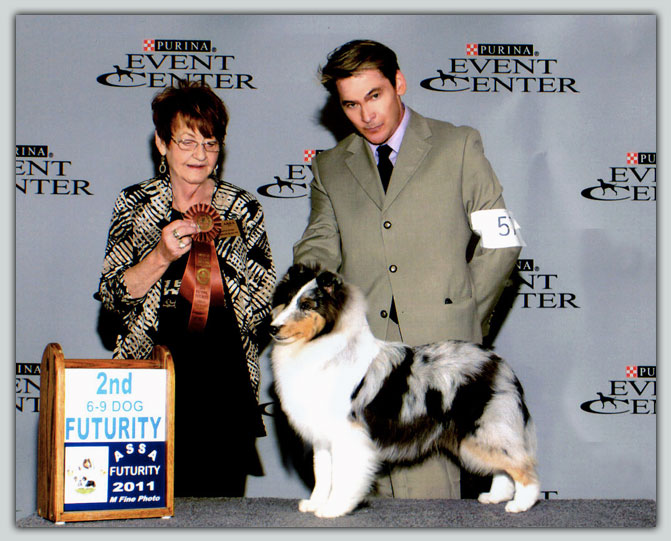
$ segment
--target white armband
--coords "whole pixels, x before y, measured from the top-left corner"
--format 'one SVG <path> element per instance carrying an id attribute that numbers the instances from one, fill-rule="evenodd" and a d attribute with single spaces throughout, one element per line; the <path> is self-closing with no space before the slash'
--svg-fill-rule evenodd
<path id="1" fill-rule="evenodd" d="M 471 213 L 471 221 L 472 229 L 481 237 L 482 247 L 489 249 L 516 247 L 522 247 L 526 245 L 520 234 L 520 227 L 511 214 L 507 209 L 491 209 L 478 211 Z"/>

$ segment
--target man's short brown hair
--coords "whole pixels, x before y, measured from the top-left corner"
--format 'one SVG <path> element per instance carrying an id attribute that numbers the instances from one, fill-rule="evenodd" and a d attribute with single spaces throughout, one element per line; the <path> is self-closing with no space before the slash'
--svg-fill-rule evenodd
<path id="1" fill-rule="evenodd" d="M 336 82 L 341 79 L 347 78 L 362 70 L 369 69 L 378 69 L 391 83 L 395 88 L 396 82 L 396 74 L 399 69 L 397 58 L 395 53 L 383 44 L 370 40 L 353 40 L 333 50 L 327 57 L 327 64 L 319 69 L 322 84 L 331 94 L 337 94 Z"/>

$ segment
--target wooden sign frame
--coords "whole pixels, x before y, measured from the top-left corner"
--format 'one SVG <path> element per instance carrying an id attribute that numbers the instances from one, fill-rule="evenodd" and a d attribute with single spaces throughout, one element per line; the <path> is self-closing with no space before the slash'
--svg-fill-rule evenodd
<path id="1" fill-rule="evenodd" d="M 138 518 L 170 517 L 174 515 L 174 414 L 175 382 L 174 367 L 171 353 L 163 346 L 155 346 L 150 359 L 143 360 L 99 359 L 65 359 L 60 344 L 51 343 L 44 349 L 41 370 L 39 432 L 38 437 L 38 515 L 55 522 L 83 521 Z M 128 371 L 147 369 L 165 371 L 165 436 L 164 447 L 158 442 L 152 442 L 160 446 L 161 463 L 165 466 L 158 479 L 162 485 L 160 494 L 143 498 L 121 496 L 122 500 L 109 498 L 106 509 L 104 502 L 86 510 L 86 504 L 71 505 L 65 501 L 66 479 L 66 422 L 65 417 L 66 405 L 66 371 L 70 369 L 90 369 L 96 371 L 122 369 Z M 147 446 L 128 444 L 129 452 L 145 450 Z M 158 501 L 160 508 L 153 503 L 140 507 L 145 500 Z M 115 483 L 123 490 L 126 484 Z M 104 449 L 105 442 L 95 444 Z M 123 501 L 131 501 L 125 509 Z M 69 510 L 65 507 L 77 507 L 77 510 Z M 141 425 L 143 435 L 145 422 Z M 104 402 L 99 406 L 109 407 Z M 159 470 L 148 470 L 154 474 Z M 118 450 L 113 454 L 122 455 Z M 115 405 L 123 403 L 115 400 Z M 70 422 L 68 430 L 73 429 Z M 103 476 L 110 475 L 108 470 Z M 96 486 L 90 480 L 91 487 Z M 119 434 L 121 424 L 119 419 Z"/>

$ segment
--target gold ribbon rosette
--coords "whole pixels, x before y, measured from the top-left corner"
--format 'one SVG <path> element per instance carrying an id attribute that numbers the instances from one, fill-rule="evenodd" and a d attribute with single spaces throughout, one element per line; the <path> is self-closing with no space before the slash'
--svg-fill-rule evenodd
<path id="1" fill-rule="evenodd" d="M 221 218 L 214 208 L 206 204 L 196 204 L 186 211 L 183 217 L 196 223 L 198 231 L 193 237 L 193 242 L 179 293 L 191 303 L 192 307 L 188 327 L 192 331 L 200 331 L 204 329 L 208 318 L 210 305 L 222 306 L 226 304 L 223 284 L 214 242 L 221 232 L 222 224 Z"/>

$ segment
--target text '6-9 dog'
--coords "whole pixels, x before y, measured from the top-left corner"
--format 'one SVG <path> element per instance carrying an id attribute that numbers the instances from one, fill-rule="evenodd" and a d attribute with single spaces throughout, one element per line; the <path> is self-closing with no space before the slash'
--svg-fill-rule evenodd
<path id="1" fill-rule="evenodd" d="M 337 517 L 352 511 L 367 494 L 382 463 L 418 461 L 435 452 L 446 452 L 458 458 L 464 466 L 476 472 L 494 474 L 490 492 L 478 496 L 481 503 L 507 502 L 505 511 L 518 512 L 530 509 L 539 497 L 539 482 L 535 465 L 535 430 L 524 400 L 521 385 L 510 367 L 502 359 L 474 344 L 456 341 L 449 341 L 417 347 L 381 341 L 373 337 L 366 320 L 366 305 L 362 293 L 333 273 L 295 265 L 280 282 L 275 292 L 272 331 L 275 341 L 271 356 L 276 388 L 283 410 L 296 431 L 313 446 L 315 486 L 310 499 L 299 502 L 299 509 L 323 517 Z"/>

